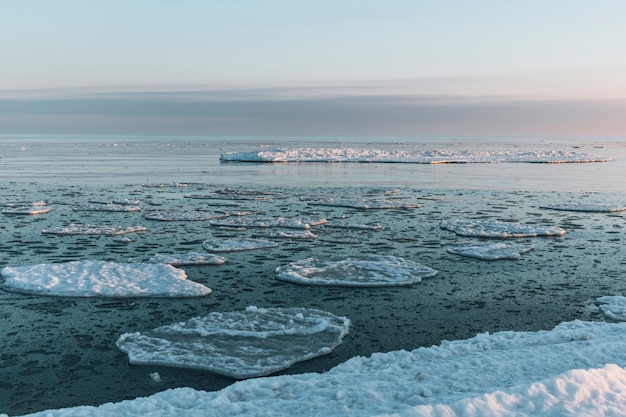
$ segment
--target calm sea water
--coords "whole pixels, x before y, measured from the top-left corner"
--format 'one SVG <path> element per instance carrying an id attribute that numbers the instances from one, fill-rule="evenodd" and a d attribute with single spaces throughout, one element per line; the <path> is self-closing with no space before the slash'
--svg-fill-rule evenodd
<path id="1" fill-rule="evenodd" d="M 203 239 L 263 235 L 263 230 L 222 230 L 202 222 L 160 222 L 143 219 L 143 213 L 152 210 L 214 210 L 204 201 L 185 198 L 186 194 L 210 192 L 225 187 L 261 190 L 277 197 L 268 201 L 243 201 L 241 210 L 264 211 L 269 216 L 303 217 L 382 225 L 379 231 L 344 230 L 321 226 L 312 229 L 318 240 L 281 240 L 278 248 L 227 254 L 226 265 L 184 268 L 189 278 L 213 289 L 211 296 L 192 299 L 119 299 L 48 297 L 0 291 L 0 412 L 15 415 L 41 410 L 130 399 L 181 386 L 215 391 L 234 381 L 202 371 L 148 366 L 132 366 L 114 344 L 121 333 L 146 330 L 217 311 L 241 310 L 248 306 L 318 308 L 352 319 L 351 332 L 331 354 L 295 365 L 284 373 L 325 371 L 351 357 L 375 352 L 415 348 L 468 337 L 484 331 L 550 329 L 559 322 L 577 319 L 602 320 L 593 300 L 601 295 L 626 294 L 626 254 L 624 233 L 626 213 L 574 213 L 541 209 L 543 205 L 571 202 L 626 204 L 626 141 L 602 139 L 474 138 L 298 138 L 188 138 L 4 137 L 0 139 L 0 201 L 47 201 L 54 211 L 40 216 L 0 216 L 0 267 L 96 259 L 110 261 L 146 260 L 155 254 L 201 251 Z M 219 163 L 221 152 L 292 146 L 368 148 L 414 150 L 439 149 L 466 150 L 554 150 L 576 151 L 612 157 L 612 162 L 583 164 L 460 164 L 446 165 L 327 163 Z M 440 275 L 414 286 L 371 289 L 300 286 L 275 280 L 275 267 L 307 257 L 347 256 L 359 253 L 377 253 L 410 259 L 438 270 Z M 536 247 L 517 261 L 486 262 L 447 254 L 446 247 L 468 241 L 438 227 L 441 220 L 455 217 L 515 221 L 559 226 L 568 230 L 564 237 L 520 240 Z M 307 205 L 305 197 L 389 198 L 382 195 L 393 188 L 393 198 L 423 205 L 417 210 L 361 210 Z M 107 236 L 54 236 L 41 234 L 41 230 L 70 223 L 148 227 L 147 233 L 128 235 L 132 241 L 124 245 Z M 141 201 L 142 213 L 114 213 L 74 211 L 72 206 L 127 196 Z M 145 184 L 167 184 L 188 183 L 187 187 L 146 187 Z M 161 383 L 150 379 L 150 372 L 160 372 Z"/>
<path id="2" fill-rule="evenodd" d="M 27 137 L 0 137 L 0 181 L 25 181 L 71 183 L 107 183 L 166 182 L 170 181 L 212 183 L 231 186 L 238 185 L 355 185 L 412 186 L 437 189 L 503 189 L 510 190 L 626 192 L 623 179 L 626 175 L 626 141 L 622 139 L 576 138 L 543 139 L 539 138 L 279 138 L 264 137 L 194 138 L 150 137 L 139 138 L 107 137 Z M 315 147 L 421 150 L 437 149 L 494 151 L 499 150 L 554 150 L 577 151 L 614 158 L 610 163 L 576 164 L 470 164 L 466 165 L 364 164 L 292 163 L 288 164 L 220 163 L 219 156 L 222 152 L 245 151 L 267 148 L 304 146 Z"/>

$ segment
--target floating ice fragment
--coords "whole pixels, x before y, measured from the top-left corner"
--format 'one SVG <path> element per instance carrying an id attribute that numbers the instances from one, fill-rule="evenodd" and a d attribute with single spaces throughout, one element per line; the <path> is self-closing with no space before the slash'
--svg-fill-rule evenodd
<path id="1" fill-rule="evenodd" d="M 317 239 L 318 236 L 314 234 L 309 230 L 306 230 L 301 232 L 288 232 L 278 231 L 269 233 L 268 235 L 270 238 L 293 239 Z"/>
<path id="2" fill-rule="evenodd" d="M 19 215 L 35 215 L 49 213 L 53 208 L 48 206 L 42 205 L 28 205 L 30 206 L 10 207 L 6 208 L 2 210 L 2 214 Z"/>
<path id="3" fill-rule="evenodd" d="M 183 188 L 188 187 L 188 184 L 184 183 L 172 182 L 170 183 L 149 183 L 141 184 L 142 187 L 151 188 Z"/>
<path id="4" fill-rule="evenodd" d="M 620 296 L 614 295 L 616 296 L 606 296 L 600 297 L 596 299 L 596 303 L 597 303 L 601 312 L 608 318 L 617 321 L 626 321 L 626 297 Z"/>
<path id="5" fill-rule="evenodd" d="M 91 203 L 87 204 L 79 205 L 73 207 L 73 211 L 93 211 L 116 212 L 134 212 L 141 211 L 140 207 L 136 205 L 123 204 L 103 203 Z"/>
<path id="6" fill-rule="evenodd" d="M 518 259 L 520 255 L 534 249 L 533 245 L 517 244 L 495 243 L 496 244 L 476 245 L 475 244 L 451 247 L 447 247 L 447 252 L 467 257 L 470 257 L 485 260 L 503 260 Z"/>
<path id="7" fill-rule="evenodd" d="M 329 353 L 340 343 L 349 330 L 350 320 L 321 310 L 298 308 L 263 308 L 249 307 L 245 311 L 221 313 L 215 312 L 182 322 L 164 326 L 142 333 L 125 333 L 119 337 L 116 346 L 129 356 L 129 362 L 133 364 L 158 365 L 202 369 L 239 379 L 268 375 L 287 368 L 295 363 Z"/>
<path id="8" fill-rule="evenodd" d="M 379 224 L 368 225 L 368 224 L 343 223 L 333 223 L 328 223 L 327 227 L 334 228 L 350 229 L 357 230 L 381 230 L 382 226 Z"/>
<path id="9" fill-rule="evenodd" d="M 626 210 L 626 206 L 619 205 L 597 204 L 567 203 L 569 204 L 562 204 L 542 206 L 541 208 L 546 209 L 565 211 L 594 212 L 617 212 Z"/>
<path id="10" fill-rule="evenodd" d="M 71 224 L 64 227 L 54 227 L 42 230 L 42 234 L 71 235 L 118 235 L 137 232 L 143 232 L 147 230 L 147 227 L 139 226 L 128 227 L 104 225 L 100 226 L 92 225 L 83 225 Z"/>
<path id="11" fill-rule="evenodd" d="M 529 163 L 570 163 L 593 162 L 607 162 L 612 158 L 591 155 L 583 153 L 559 151 L 554 150 L 546 151 L 474 151 L 468 150 L 462 151 L 440 150 L 410 151 L 390 151 L 371 149 L 332 148 L 293 148 L 256 151 L 221 153 L 220 161 L 258 162 L 362 162 L 395 163 L 435 164 L 454 163 L 499 163 L 503 162 L 516 163 L 524 162 Z"/>
<path id="12" fill-rule="evenodd" d="M 278 227 L 298 229 L 307 229 L 313 226 L 323 224 L 328 220 L 324 219 L 300 219 L 280 217 L 273 218 L 269 217 L 252 217 L 250 218 L 230 218 L 214 221 L 210 221 L 211 225 L 222 227 L 251 228 L 263 228 Z"/>
<path id="13" fill-rule="evenodd" d="M 200 284 L 187 280 L 185 272 L 170 265 L 142 263 L 119 263 L 100 261 L 75 261 L 67 263 L 51 264 L 43 264 L 28 266 L 6 267 L 0 271 L 6 280 L 3 286 L 7 290 L 34 294 L 60 296 L 95 297 L 192 297 L 210 295 L 211 289 Z"/>
<path id="14" fill-rule="evenodd" d="M 154 211 L 144 215 L 144 218 L 149 220 L 168 221 L 204 221 L 219 218 L 226 217 L 226 215 L 221 213 L 212 213 L 200 211 Z"/>
<path id="15" fill-rule="evenodd" d="M 371 200 L 365 199 L 357 200 L 339 199 L 327 198 L 313 201 L 308 201 L 308 205 L 339 207 L 360 209 L 364 210 L 371 209 L 411 209 L 420 208 L 422 205 L 390 200 Z"/>
<path id="16" fill-rule="evenodd" d="M 225 263 L 226 259 L 219 256 L 208 254 L 203 254 L 191 252 L 186 254 L 157 254 L 151 257 L 147 262 L 154 263 L 158 263 L 167 264 L 175 266 L 202 265 L 220 265 Z"/>
<path id="17" fill-rule="evenodd" d="M 422 279 L 435 276 L 438 271 L 415 262 L 398 257 L 372 254 L 367 254 L 360 256 L 341 258 L 320 259 L 316 258 L 308 258 L 277 267 L 275 272 L 277 279 L 298 284 L 313 285 L 359 287 L 402 286 L 420 283 Z"/>
<path id="18" fill-rule="evenodd" d="M 566 233 L 564 229 L 553 226 L 544 226 L 529 224 L 525 224 L 514 222 L 488 221 L 480 221 L 457 219 L 445 220 L 440 223 L 440 228 L 454 232 L 460 236 L 476 237 L 505 238 L 533 237 L 540 236 L 560 236 Z"/>
<path id="19" fill-rule="evenodd" d="M 250 238 L 233 238 L 231 239 L 216 239 L 204 241 L 202 247 L 209 252 L 221 252 L 240 251 L 278 247 L 278 243 L 266 240 Z"/>

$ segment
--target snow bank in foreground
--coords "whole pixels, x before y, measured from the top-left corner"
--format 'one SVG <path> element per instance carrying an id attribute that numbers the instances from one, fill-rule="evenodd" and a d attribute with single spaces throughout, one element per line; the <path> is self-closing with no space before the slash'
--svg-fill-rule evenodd
<path id="1" fill-rule="evenodd" d="M 480 245 L 471 244 L 460 246 L 448 247 L 447 250 L 448 253 L 456 254 L 462 256 L 475 258 L 483 260 L 503 260 L 518 259 L 522 254 L 534 249 L 533 245 L 517 244 L 495 243 L 496 244 Z"/>
<path id="2" fill-rule="evenodd" d="M 220 161 L 259 162 L 363 162 L 396 163 L 436 164 L 451 163 L 499 163 L 503 162 L 514 163 L 571 163 L 594 162 L 608 162 L 611 158 L 598 156 L 582 153 L 551 150 L 547 151 L 470 151 L 433 150 L 413 151 L 390 151 L 371 149 L 334 148 L 294 148 L 292 149 L 278 149 L 257 151 L 221 153 Z"/>
<path id="3" fill-rule="evenodd" d="M 355 357 L 326 372 L 250 379 L 237 382 L 217 392 L 206 392 L 185 388 L 164 391 L 149 397 L 94 407 L 80 407 L 36 413 L 36 417 L 113 416 L 187 417 L 236 415 L 243 416 L 324 416 L 460 416 L 610 416 L 623 415 L 626 405 L 626 323 L 583 322 L 575 321 L 560 324 L 550 331 L 528 332 L 500 332 L 493 334 L 481 334 L 469 339 L 442 343 L 438 346 L 413 350 L 373 354 L 370 358 Z"/>
<path id="4" fill-rule="evenodd" d="M 276 268 L 276 279 L 299 284 L 312 285 L 345 286 L 360 287 L 399 286 L 415 284 L 420 282 L 425 278 L 433 277 L 437 274 L 436 270 L 412 261 L 397 257 L 370 254 L 357 257 L 324 259 L 308 258 Z"/>
<path id="5" fill-rule="evenodd" d="M 564 229 L 553 226 L 543 226 L 531 224 L 524 224 L 513 222 L 489 221 L 480 221 L 457 219 L 445 220 L 440 223 L 440 228 L 455 232 L 458 236 L 477 237 L 502 238 L 514 238 L 544 236 L 560 236 L 566 233 Z"/>
<path id="6" fill-rule="evenodd" d="M 235 378 L 241 379 L 267 375 L 287 368 L 297 362 L 330 353 L 342 340 L 348 332 L 350 320 L 321 310 L 297 308 L 265 308 L 248 307 L 245 311 L 221 313 L 215 312 L 183 322 L 160 327 L 144 333 L 128 333 L 121 335 L 116 344 L 119 349 L 128 354 L 131 364 L 158 365 L 202 369 Z"/>
<path id="7" fill-rule="evenodd" d="M 211 289 L 200 284 L 188 280 L 184 271 L 169 265 L 161 264 L 135 263 L 119 263 L 99 261 L 76 261 L 67 263 L 53 264 L 43 264 L 28 266 L 8 267 L 2 268 L 1 273 L 5 279 L 3 286 L 5 290 L 44 295 L 90 297 L 96 296 L 107 297 L 186 297 L 203 296 L 211 294 Z"/>

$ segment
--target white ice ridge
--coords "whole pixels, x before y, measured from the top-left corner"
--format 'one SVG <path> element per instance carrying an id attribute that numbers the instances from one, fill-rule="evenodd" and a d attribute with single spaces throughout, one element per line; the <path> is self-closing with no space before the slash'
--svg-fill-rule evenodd
<path id="1" fill-rule="evenodd" d="M 3 286 L 7 290 L 34 294 L 58 296 L 94 297 L 191 297 L 210 295 L 211 289 L 200 284 L 188 280 L 185 272 L 170 265 L 145 263 L 120 263 L 100 261 L 75 261 L 66 263 L 10 267 L 2 268 L 1 273 L 5 279 Z"/>
<path id="2" fill-rule="evenodd" d="M 555 226 L 544 226 L 532 224 L 525 224 L 514 222 L 490 221 L 484 221 L 456 219 L 445 220 L 440 223 L 440 228 L 454 232 L 459 236 L 476 237 L 503 238 L 538 237 L 539 236 L 562 236 L 567 232 L 563 229 Z"/>
<path id="3" fill-rule="evenodd" d="M 568 203 L 562 204 L 550 205 L 543 206 L 540 208 L 548 209 L 566 211 L 595 212 L 617 212 L 626 210 L 626 206 L 620 205 L 596 204 L 569 203 Z"/>
<path id="4" fill-rule="evenodd" d="M 226 215 L 221 213 L 213 213 L 201 211 L 154 211 L 144 215 L 144 219 L 163 221 L 204 221 L 219 218 L 226 217 Z"/>
<path id="5" fill-rule="evenodd" d="M 598 305 L 600 310 L 607 318 L 617 321 L 626 321 L 626 297 L 622 296 L 615 295 L 613 296 L 606 296 L 600 297 L 595 300 Z"/>
<path id="6" fill-rule="evenodd" d="M 8 207 L 3 209 L 2 212 L 3 214 L 18 215 L 35 215 L 49 213 L 53 208 L 45 205 L 36 205 L 32 204 L 34 205 L 14 206 Z"/>
<path id="7" fill-rule="evenodd" d="M 179 254 L 157 254 L 151 257 L 147 262 L 154 263 L 158 263 L 167 264 L 175 266 L 208 265 L 220 265 L 225 263 L 226 259 L 223 257 L 211 254 L 205 254 L 190 252 L 191 253 Z"/>
<path id="8" fill-rule="evenodd" d="M 544 151 L 474 151 L 470 150 L 460 151 L 444 150 L 398 151 L 390 151 L 371 149 L 333 148 L 295 148 L 291 149 L 279 149 L 255 151 L 221 153 L 220 161 L 259 162 L 362 162 L 395 163 L 435 164 L 452 163 L 499 163 L 503 162 L 514 163 L 565 163 L 606 162 L 611 160 L 611 158 L 581 153 L 552 150 Z"/>
<path id="9" fill-rule="evenodd" d="M 121 335 L 116 344 L 119 349 L 128 355 L 130 364 L 157 365 L 201 369 L 238 379 L 242 379 L 268 375 L 288 368 L 295 363 L 329 353 L 342 342 L 343 337 L 348 333 L 350 322 L 347 318 L 316 309 L 292 308 L 258 308 L 252 306 L 243 311 L 219 313 L 215 312 L 186 321 L 160 327 L 144 333 L 128 333 Z"/>
<path id="10" fill-rule="evenodd" d="M 353 200 L 347 199 L 342 199 L 326 198 L 324 199 L 308 201 L 309 205 L 340 207 L 360 209 L 366 210 L 369 209 L 411 209 L 420 208 L 422 205 L 408 203 L 399 201 L 385 200 L 354 199 Z"/>
<path id="11" fill-rule="evenodd" d="M 585 416 L 603 417 L 624 415 L 626 405 L 626 323 L 585 322 L 575 321 L 560 324 L 550 331 L 485 333 L 466 340 L 446 341 L 431 347 L 374 354 L 369 357 L 355 357 L 324 373 L 310 373 L 258 378 L 239 381 L 217 392 L 198 391 L 188 388 L 167 390 L 148 397 L 117 403 L 109 403 L 96 407 L 87 406 L 38 412 L 30 417 L 111 417 L 116 416 L 157 417 L 173 416 L 183 417 L 235 415 L 245 417 L 291 417 L 295 416 L 322 417 L 336 416 L 457 417 L 495 416 L 538 417 Z"/>
<path id="12" fill-rule="evenodd" d="M 73 207 L 74 211 L 106 211 L 115 212 L 134 212 L 141 211 L 140 206 L 136 205 L 125 204 L 103 203 L 92 202 L 87 204 L 77 205 Z"/>
<path id="13" fill-rule="evenodd" d="M 224 227 L 247 228 L 266 228 L 277 227 L 299 229 L 308 229 L 312 226 L 316 226 L 326 223 L 327 219 L 302 219 L 279 217 L 252 217 L 248 218 L 228 218 L 221 220 L 210 221 L 210 224 L 215 226 Z"/>
<path id="14" fill-rule="evenodd" d="M 129 227 L 105 225 L 85 225 L 71 224 L 67 226 L 55 227 L 42 230 L 42 234 L 71 235 L 118 235 L 137 232 L 143 232 L 147 230 L 147 228 L 143 226 L 135 226 Z"/>
<path id="15" fill-rule="evenodd" d="M 483 244 L 471 244 L 449 247 L 446 249 L 448 253 L 456 254 L 462 256 L 475 258 L 483 260 L 503 260 L 518 259 L 522 254 L 534 249 L 533 245 L 521 244 L 509 244 L 505 243 Z"/>
<path id="16" fill-rule="evenodd" d="M 372 254 L 367 254 L 361 256 L 323 259 L 315 258 L 308 258 L 293 262 L 285 266 L 278 266 L 275 271 L 277 279 L 298 284 L 332 286 L 363 287 L 398 286 L 412 285 L 420 282 L 425 278 L 434 277 L 438 271 L 415 262 L 398 257 Z"/>
<path id="17" fill-rule="evenodd" d="M 248 238 L 230 238 L 228 239 L 217 239 L 205 240 L 202 245 L 205 250 L 209 252 L 224 252 L 241 251 L 275 247 L 279 246 L 278 243 L 262 239 Z"/>

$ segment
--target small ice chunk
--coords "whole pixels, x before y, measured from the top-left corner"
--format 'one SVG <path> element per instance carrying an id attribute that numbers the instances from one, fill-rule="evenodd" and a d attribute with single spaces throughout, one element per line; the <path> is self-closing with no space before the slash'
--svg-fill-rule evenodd
<path id="1" fill-rule="evenodd" d="M 52 228 L 42 230 L 42 234 L 71 235 L 111 235 L 109 236 L 138 232 L 143 232 L 147 230 L 147 228 L 142 226 L 133 226 L 129 227 L 105 225 L 100 226 L 92 225 L 83 225 L 71 224 L 64 227 L 50 227 Z"/>
<path id="2" fill-rule="evenodd" d="M 454 254 L 485 260 L 503 260 L 518 259 L 520 255 L 534 249 L 533 245 L 519 244 L 495 243 L 494 244 L 480 245 L 472 244 L 460 246 L 448 247 L 446 252 Z"/>
<path id="3" fill-rule="evenodd" d="M 213 226 L 224 227 L 247 228 L 265 228 L 278 227 L 300 229 L 307 229 L 313 226 L 322 224 L 326 222 L 326 219 L 302 219 L 279 217 L 274 218 L 270 217 L 253 217 L 249 218 L 229 218 L 210 222 Z"/>
<path id="4" fill-rule="evenodd" d="M 565 204 L 561 204 L 542 206 L 541 208 L 554 210 L 567 211 L 592 212 L 617 212 L 626 210 L 626 206 L 620 205 L 598 204 L 567 203 Z"/>
<path id="5" fill-rule="evenodd" d="M 564 229 L 553 226 L 545 226 L 530 224 L 525 224 L 514 222 L 490 221 L 481 221 L 457 219 L 445 220 L 440 223 L 440 228 L 455 232 L 458 236 L 500 238 L 514 238 L 525 237 L 548 236 L 560 236 L 566 233 Z"/>
<path id="6" fill-rule="evenodd" d="M 3 214 L 18 215 L 35 215 L 49 213 L 53 208 L 48 206 L 42 205 L 27 205 L 29 206 L 10 207 L 3 209 L 2 212 Z"/>
<path id="7" fill-rule="evenodd" d="M 596 299 L 596 303 L 598 304 L 600 310 L 604 315 L 606 317 L 613 320 L 622 322 L 626 321 L 626 297 L 622 296 L 614 295 L 616 296 L 603 296 Z"/>
<path id="8" fill-rule="evenodd" d="M 203 254 L 192 252 L 191 253 L 181 254 L 157 254 L 151 257 L 147 262 L 154 263 L 158 263 L 167 264 L 175 266 L 204 265 L 220 265 L 225 263 L 226 259 L 222 257 L 210 254 Z"/>
<path id="9" fill-rule="evenodd" d="M 278 231 L 269 233 L 269 238 L 292 239 L 317 239 L 318 236 L 314 234 L 309 230 L 305 230 L 300 232 L 288 232 Z"/>
<path id="10" fill-rule="evenodd" d="M 362 287 L 399 286 L 415 284 L 420 282 L 425 278 L 434 277 L 438 271 L 415 262 L 398 257 L 372 254 L 343 258 L 320 259 L 316 258 L 307 258 L 276 268 L 276 279 L 299 284 L 312 285 Z"/>
<path id="11" fill-rule="evenodd" d="M 6 267 L 0 271 L 6 280 L 3 286 L 7 290 L 34 294 L 60 296 L 93 297 L 190 297 L 210 295 L 211 289 L 201 284 L 188 280 L 185 272 L 170 265 L 142 263 L 120 263 L 100 261 L 75 261 L 67 263 L 51 264 L 43 264 L 28 266 Z"/>
<path id="12" fill-rule="evenodd" d="M 202 245 L 204 249 L 210 252 L 222 252 L 241 251 L 276 247 L 279 245 L 275 242 L 261 239 L 249 238 L 232 238 L 230 239 L 219 239 L 205 240 Z"/>
<path id="13" fill-rule="evenodd" d="M 219 218 L 226 217 L 226 215 L 221 213 L 212 213 L 200 211 L 154 211 L 144 215 L 144 219 L 163 221 L 204 221 Z"/>
<path id="14" fill-rule="evenodd" d="M 89 204 L 78 205 L 73 207 L 73 211 L 92 211 L 115 212 L 134 212 L 141 211 L 141 208 L 137 205 L 122 204 L 106 203 L 87 203 Z"/>
<path id="15" fill-rule="evenodd" d="M 341 199 L 327 198 L 318 200 L 310 201 L 307 203 L 310 205 L 322 206 L 339 207 L 359 209 L 363 210 L 374 209 L 411 209 L 420 208 L 422 205 L 408 203 L 399 201 L 385 200 L 371 200 L 365 199 L 355 200 Z"/>
<path id="16" fill-rule="evenodd" d="M 197 317 L 186 321 L 160 327 L 144 333 L 126 333 L 121 335 L 115 345 L 129 357 L 129 362 L 133 364 L 158 365 L 202 369 L 239 379 L 268 375 L 287 368 L 294 363 L 329 353 L 342 342 L 343 337 L 349 332 L 350 320 L 321 310 L 300 308 L 263 308 L 249 307 L 243 311 L 229 312 L 214 312 L 202 317 Z"/>

